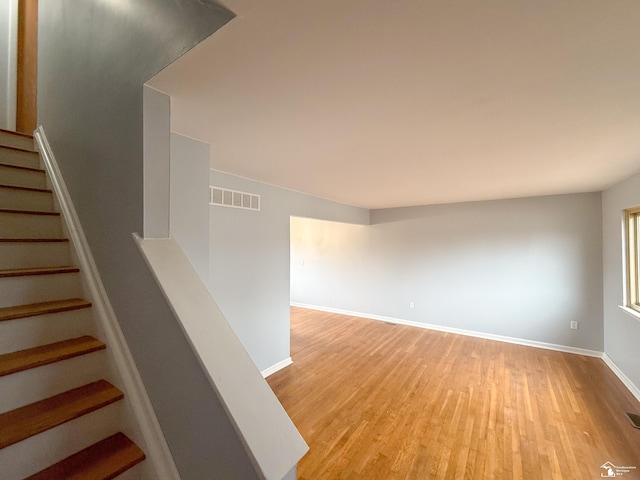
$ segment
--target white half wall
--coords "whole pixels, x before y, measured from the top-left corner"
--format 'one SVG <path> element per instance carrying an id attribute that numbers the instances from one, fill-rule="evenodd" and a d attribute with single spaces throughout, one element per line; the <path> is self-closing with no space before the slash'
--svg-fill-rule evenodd
<path id="1" fill-rule="evenodd" d="M 18 0 L 3 0 L 0 4 L 0 129 L 15 131 L 16 125 L 16 97 L 17 75 L 17 38 Z"/>
<path id="2" fill-rule="evenodd" d="M 602 195 L 603 225 L 604 323 L 604 352 L 619 369 L 635 386 L 636 392 L 640 390 L 640 358 L 638 354 L 638 347 L 640 343 L 640 320 L 623 311 L 618 305 L 623 305 L 623 296 L 625 279 L 623 268 L 623 210 L 640 205 L 640 175 L 636 175 L 604 191 Z"/>
<path id="3" fill-rule="evenodd" d="M 224 405 L 251 458 L 260 478 L 267 480 L 289 479 L 291 471 L 307 451 L 308 447 L 275 395 L 249 357 L 221 312 L 180 247 L 173 239 L 143 239 L 137 236 L 136 241 L 188 339 L 213 388 Z M 209 478 L 234 478 L 230 477 L 217 477 L 212 474 Z"/>
<path id="4" fill-rule="evenodd" d="M 400 319 L 407 321 L 597 351 L 603 351 L 601 231 L 601 197 L 599 193 L 580 194 L 371 211 L 371 227 L 297 218 L 291 219 L 291 298 L 293 302 Z M 570 321 L 580 322 L 578 331 L 570 329 Z"/>

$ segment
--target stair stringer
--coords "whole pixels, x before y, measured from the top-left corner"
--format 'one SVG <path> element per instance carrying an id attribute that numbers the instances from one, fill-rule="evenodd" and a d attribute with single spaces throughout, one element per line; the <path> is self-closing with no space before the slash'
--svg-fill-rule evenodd
<path id="1" fill-rule="evenodd" d="M 54 193 L 54 202 L 61 215 L 66 233 L 71 242 L 71 253 L 76 265 L 80 267 L 83 291 L 86 299 L 91 302 L 97 333 L 108 345 L 107 352 L 110 368 L 109 374 L 113 384 L 124 392 L 124 431 L 146 452 L 146 461 L 137 467 L 143 469 L 143 478 L 163 480 L 180 480 L 180 476 L 148 395 L 145 388 L 101 279 L 76 211 L 42 125 L 34 133 L 36 148 L 39 152 L 42 166 L 46 171 L 50 187 Z"/>

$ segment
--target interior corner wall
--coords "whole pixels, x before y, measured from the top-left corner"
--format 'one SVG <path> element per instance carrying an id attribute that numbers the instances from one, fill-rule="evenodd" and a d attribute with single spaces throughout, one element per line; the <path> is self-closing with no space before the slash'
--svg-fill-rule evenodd
<path id="1" fill-rule="evenodd" d="M 110 300 L 137 365 L 182 478 L 186 480 L 212 478 L 256 479 L 257 475 L 244 447 L 132 238 L 132 233 L 143 231 L 143 85 L 149 78 L 232 18 L 234 14 L 210 1 L 186 0 L 138 0 L 134 2 L 108 2 L 100 0 L 57 0 L 39 2 L 38 117 L 46 133 L 67 185 Z"/>
<path id="2" fill-rule="evenodd" d="M 602 192 L 603 194 L 603 246 L 604 294 L 604 351 L 636 387 L 640 391 L 640 362 L 638 354 L 638 346 L 640 342 L 640 321 L 626 313 L 619 308 L 623 303 L 624 284 L 625 280 L 623 266 L 623 209 L 640 206 L 640 175 L 636 175 Z"/>
<path id="3" fill-rule="evenodd" d="M 349 206 L 212 170 L 210 178 L 211 185 L 261 195 L 261 211 L 256 211 L 210 205 L 210 254 L 209 287 L 210 292 L 258 368 L 262 371 L 290 357 L 290 272 L 289 268 L 290 248 L 289 218 L 293 215 L 364 224 L 369 222 L 369 210 Z"/>
<path id="4" fill-rule="evenodd" d="M 601 232 L 601 198 L 599 193 L 580 194 L 392 209 L 371 211 L 372 226 L 367 227 L 299 219 L 292 220 L 292 301 L 307 304 L 471 331 L 599 351 L 603 350 Z M 579 330 L 570 330 L 570 321 L 579 321 Z"/>
<path id="5" fill-rule="evenodd" d="M 209 178 L 210 148 L 208 144 L 171 132 L 170 205 L 170 234 L 176 240 L 205 285 L 207 284 L 209 271 Z"/>

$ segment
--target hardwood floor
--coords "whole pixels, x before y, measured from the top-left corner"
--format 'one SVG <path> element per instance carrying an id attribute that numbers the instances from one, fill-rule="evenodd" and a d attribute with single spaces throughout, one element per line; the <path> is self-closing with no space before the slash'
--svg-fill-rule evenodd
<path id="1" fill-rule="evenodd" d="M 292 307 L 291 348 L 294 364 L 270 376 L 267 380 L 311 448 L 298 467 L 298 480 L 347 479 L 369 480 L 412 479 L 595 479 L 608 472 L 599 467 L 605 463 L 638 467 L 617 478 L 640 479 L 640 431 L 632 427 L 624 412 L 640 412 L 640 405 L 600 359 L 351 317 Z"/>

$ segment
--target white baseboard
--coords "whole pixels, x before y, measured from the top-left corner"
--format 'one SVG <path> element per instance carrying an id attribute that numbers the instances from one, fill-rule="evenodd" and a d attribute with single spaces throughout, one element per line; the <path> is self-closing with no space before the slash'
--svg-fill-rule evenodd
<path id="1" fill-rule="evenodd" d="M 622 382 L 640 403 L 640 390 L 624 373 L 606 353 L 603 353 L 601 358 L 605 363 Z"/>
<path id="2" fill-rule="evenodd" d="M 261 371 L 262 376 L 265 378 L 282 369 L 294 363 L 291 357 L 289 357 L 271 366 L 266 369 Z"/>
<path id="3" fill-rule="evenodd" d="M 545 349 L 600 358 L 602 358 L 603 353 L 598 351 L 536 341 L 467 330 L 431 324 L 428 324 L 396 318 L 370 314 L 320 306 L 306 304 L 295 302 L 290 302 L 291 306 L 304 308 L 364 318 L 392 323 L 457 334 L 498 341 L 508 343 Z"/>
<path id="4" fill-rule="evenodd" d="M 108 351 L 116 364 L 122 385 L 116 385 L 125 392 L 125 401 L 129 403 L 134 414 L 139 434 L 154 478 L 165 480 L 180 480 L 180 476 L 140 376 L 104 287 L 73 203 L 44 131 L 40 125 L 34 134 L 34 138 L 55 195 L 82 273 L 85 292 L 91 302 L 97 323 L 103 331 L 109 346 Z"/>

